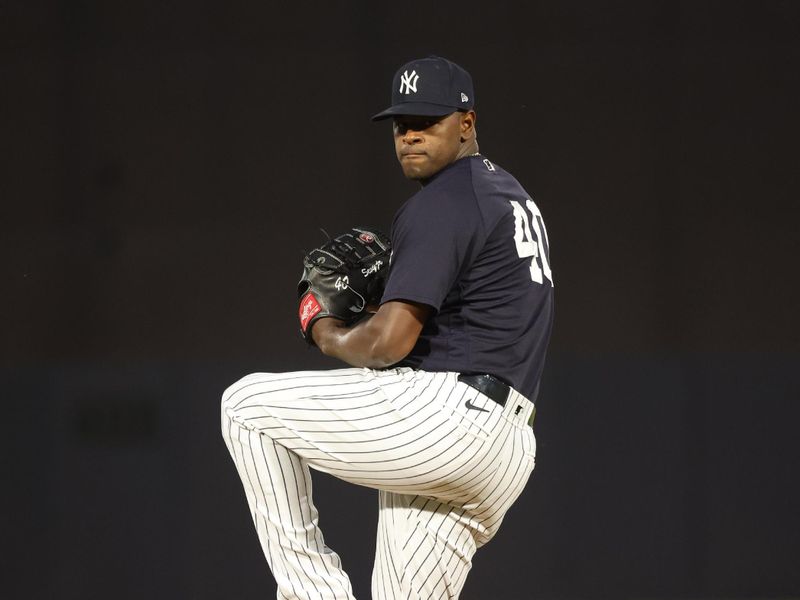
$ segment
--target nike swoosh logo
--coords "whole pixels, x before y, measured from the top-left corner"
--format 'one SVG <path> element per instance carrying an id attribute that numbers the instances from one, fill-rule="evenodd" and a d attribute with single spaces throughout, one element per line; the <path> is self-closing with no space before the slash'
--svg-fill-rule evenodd
<path id="1" fill-rule="evenodd" d="M 484 412 L 489 412 L 489 410 L 476 406 L 469 400 L 468 399 L 465 403 L 466 408 L 468 409 L 472 409 Z"/>

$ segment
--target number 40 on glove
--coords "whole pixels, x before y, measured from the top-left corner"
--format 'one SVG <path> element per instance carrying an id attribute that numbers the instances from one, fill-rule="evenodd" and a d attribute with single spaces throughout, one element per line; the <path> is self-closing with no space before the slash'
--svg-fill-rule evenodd
<path id="1" fill-rule="evenodd" d="M 379 303 L 385 286 L 389 268 L 391 245 L 387 236 L 373 229 L 355 227 L 350 230 L 328 241 L 321 246 L 309 252 L 303 259 L 303 273 L 298 285 L 299 308 L 298 312 L 301 332 L 306 341 L 313 344 L 311 330 L 314 323 L 322 317 L 334 317 L 350 324 L 365 316 L 367 306 Z"/>

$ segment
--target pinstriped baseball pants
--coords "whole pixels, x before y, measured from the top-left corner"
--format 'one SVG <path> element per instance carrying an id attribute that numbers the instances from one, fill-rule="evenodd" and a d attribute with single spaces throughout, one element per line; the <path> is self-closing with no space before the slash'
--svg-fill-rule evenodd
<path id="1" fill-rule="evenodd" d="M 534 467 L 535 437 L 526 423 L 534 405 L 513 390 L 504 408 L 457 379 L 458 373 L 418 371 L 406 368 L 383 370 L 350 368 L 337 370 L 248 375 L 227 389 L 222 399 L 222 433 L 242 481 L 260 543 L 278 585 L 278 599 L 353 599 L 353 592 L 339 556 L 325 545 L 313 501 L 309 467 L 379 491 L 379 517 L 375 561 L 372 578 L 372 597 L 376 600 L 455 599 L 461 593 L 475 550 L 493 537 L 509 507 L 521 492 Z"/>

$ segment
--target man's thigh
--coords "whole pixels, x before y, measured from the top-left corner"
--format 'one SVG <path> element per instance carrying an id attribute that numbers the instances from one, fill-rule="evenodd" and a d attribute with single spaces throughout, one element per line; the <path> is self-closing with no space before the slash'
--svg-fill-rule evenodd
<path id="1" fill-rule="evenodd" d="M 452 487 L 452 482 L 463 481 L 483 464 L 488 464 L 492 441 L 485 428 L 475 425 L 453 408 L 463 404 L 462 397 L 472 390 L 457 381 L 456 373 L 430 373 L 406 368 L 381 370 L 351 368 L 334 370 L 249 375 L 228 388 L 223 397 L 223 430 L 235 426 L 243 427 L 267 436 L 298 455 L 312 467 L 356 484 L 402 493 L 444 496 L 463 490 L 463 486 Z"/>
<path id="2" fill-rule="evenodd" d="M 465 509 L 454 507 L 430 498 L 382 491 L 380 495 L 380 506 L 375 563 L 372 576 L 372 597 L 376 600 L 415 600 L 425 598 L 455 598 L 459 596 L 471 567 L 471 560 L 477 548 L 473 524 Z"/>

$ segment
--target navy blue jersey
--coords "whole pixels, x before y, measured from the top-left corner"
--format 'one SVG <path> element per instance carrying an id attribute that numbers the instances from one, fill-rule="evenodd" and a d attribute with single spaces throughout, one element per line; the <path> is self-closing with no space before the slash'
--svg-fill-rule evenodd
<path id="1" fill-rule="evenodd" d="M 444 168 L 402 206 L 395 216 L 391 234 L 393 250 L 390 273 L 382 301 L 405 300 L 426 304 L 434 309 L 412 352 L 399 364 L 429 371 L 453 371 L 463 373 L 489 373 L 505 381 L 528 398 L 533 398 L 543 367 L 553 319 L 553 281 L 549 258 L 549 245 L 541 212 L 514 177 L 481 155 L 461 159 Z"/>

